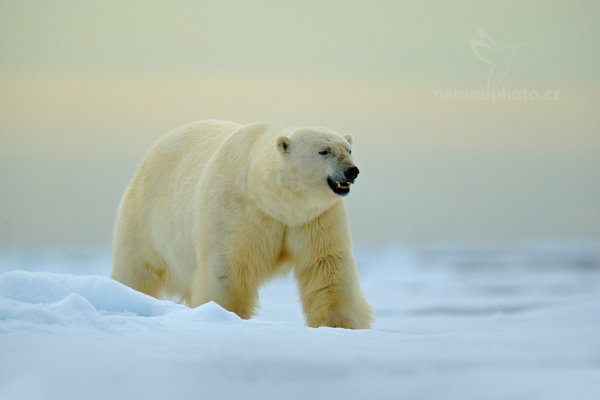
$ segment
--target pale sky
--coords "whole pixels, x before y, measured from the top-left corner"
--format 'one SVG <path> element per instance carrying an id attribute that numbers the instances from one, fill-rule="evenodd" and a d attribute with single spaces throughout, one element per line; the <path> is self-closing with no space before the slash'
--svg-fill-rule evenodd
<path id="1" fill-rule="evenodd" d="M 391 243 L 486 242 L 600 239 L 600 116 L 597 110 L 600 98 L 600 4 L 592 1 L 521 2 L 277 1 L 126 1 L 1 1 L 0 11 L 0 246 L 108 246 L 118 199 L 143 154 L 159 136 L 178 125 L 197 119 L 218 118 L 246 122 L 273 120 L 294 125 L 324 125 L 355 136 L 354 152 L 362 172 L 348 200 L 355 243 L 362 245 Z M 495 103 L 470 97 L 469 93 L 485 90 L 491 66 L 473 52 L 468 40 L 482 41 L 481 31 L 494 42 L 489 61 L 498 64 L 496 74 L 509 97 Z M 556 98 L 523 101 L 522 90 Z M 511 46 L 526 43 L 509 54 Z"/>

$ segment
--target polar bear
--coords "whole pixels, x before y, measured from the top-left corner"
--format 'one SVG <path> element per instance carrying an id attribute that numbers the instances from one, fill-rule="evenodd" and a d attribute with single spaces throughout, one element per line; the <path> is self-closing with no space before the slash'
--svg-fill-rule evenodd
<path id="1" fill-rule="evenodd" d="M 141 162 L 120 203 L 114 235 L 112 278 L 151 296 L 177 296 L 193 307 L 212 301 L 246 319 L 251 317 L 257 305 L 259 286 L 274 275 L 293 271 L 296 277 L 307 325 L 313 327 L 370 328 L 372 312 L 362 293 L 352 252 L 346 207 L 343 200 L 359 172 L 352 160 L 351 151 L 352 138 L 325 128 L 291 128 L 268 123 L 241 124 L 212 120 L 192 123 L 175 130 L 158 141 Z"/>

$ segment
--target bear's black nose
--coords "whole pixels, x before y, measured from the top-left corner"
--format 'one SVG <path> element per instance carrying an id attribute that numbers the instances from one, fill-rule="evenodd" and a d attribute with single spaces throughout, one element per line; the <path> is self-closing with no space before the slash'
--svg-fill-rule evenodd
<path id="1" fill-rule="evenodd" d="M 350 181 L 354 181 L 358 175 L 360 171 L 359 170 L 356 166 L 352 166 L 344 171 L 344 174 L 347 180 L 348 179 Z"/>

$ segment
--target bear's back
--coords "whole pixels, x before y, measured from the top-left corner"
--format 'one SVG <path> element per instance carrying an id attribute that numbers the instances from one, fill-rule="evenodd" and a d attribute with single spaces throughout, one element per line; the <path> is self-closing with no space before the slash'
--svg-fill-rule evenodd
<path id="1" fill-rule="evenodd" d="M 203 158 L 210 157 L 227 136 L 243 126 L 233 122 L 214 120 L 207 120 L 190 123 L 182 126 L 172 131 L 158 140 L 148 154 L 147 157 L 155 154 L 163 159 L 172 155 L 179 159 L 183 156 L 196 154 Z"/>
<path id="2" fill-rule="evenodd" d="M 162 186 L 176 186 L 182 183 L 188 184 L 187 179 L 191 177 L 185 171 L 201 171 L 210 158 L 227 137 L 242 126 L 232 122 L 213 120 L 208 120 L 187 124 L 178 128 L 159 139 L 147 154 L 140 165 L 135 178 L 143 178 L 144 182 L 137 182 L 145 187 L 145 191 L 160 189 L 164 190 L 168 188 Z"/>

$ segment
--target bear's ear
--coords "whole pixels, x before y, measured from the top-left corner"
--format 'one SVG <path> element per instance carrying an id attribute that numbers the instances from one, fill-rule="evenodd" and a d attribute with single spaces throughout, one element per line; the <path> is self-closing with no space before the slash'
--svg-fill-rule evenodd
<path id="1" fill-rule="evenodd" d="M 289 153 L 290 144 L 290 140 L 288 137 L 284 136 L 280 136 L 277 140 L 277 147 L 280 152 L 285 155 Z"/>
<path id="2" fill-rule="evenodd" d="M 353 142 L 353 137 L 351 135 L 347 134 L 345 135 L 344 136 L 344 137 L 351 146 Z"/>

